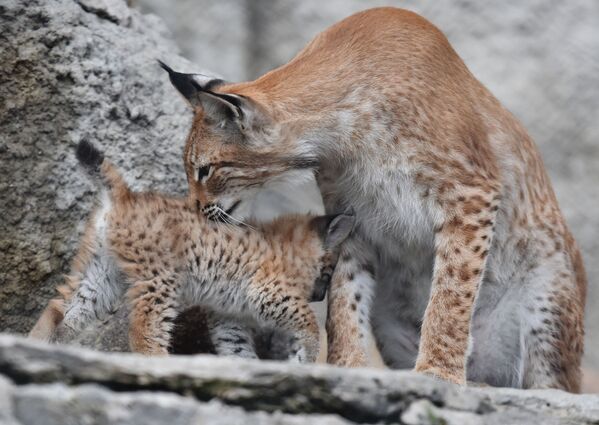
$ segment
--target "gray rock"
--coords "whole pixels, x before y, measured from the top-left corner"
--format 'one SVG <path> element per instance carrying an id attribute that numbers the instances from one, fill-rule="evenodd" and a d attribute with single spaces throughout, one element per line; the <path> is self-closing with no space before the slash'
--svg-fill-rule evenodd
<path id="1" fill-rule="evenodd" d="M 0 193 L 0 318 L 3 331 L 28 331 L 64 273 L 74 252 L 82 221 L 91 211 L 94 201 L 92 187 L 77 166 L 74 156 L 74 146 L 81 139 L 89 139 L 106 151 L 106 155 L 125 171 L 136 189 L 151 187 L 175 193 L 184 193 L 186 184 L 181 155 L 191 115 L 174 91 L 155 59 L 160 58 L 176 66 L 190 68 L 189 64 L 177 55 L 177 47 L 165 37 L 167 31 L 157 18 L 142 16 L 117 0 L 99 2 L 62 0 L 5 0 L 0 6 L 2 44 L 0 78 L 0 151 L 2 155 Z"/>
<path id="2" fill-rule="evenodd" d="M 226 425 L 243 423 L 248 425 L 275 424 L 299 425 L 305 423 L 305 418 L 280 413 L 248 412 L 238 407 L 230 407 L 215 400 L 207 403 L 199 402 L 191 398 L 162 392 L 141 391 L 132 393 L 113 392 L 97 385 L 68 386 L 61 383 L 46 385 L 27 385 L 19 387 L 8 387 L 0 398 L 12 401 L 12 410 L 9 423 L 28 425 L 103 424 L 118 425 L 122 424 L 157 425 L 169 424 L 176 425 L 197 424 Z M 310 422 L 319 425 L 341 425 L 350 423 L 332 415 L 311 415 Z"/>
<path id="3" fill-rule="evenodd" d="M 525 390 L 461 387 L 411 372 L 387 371 L 372 369 L 346 369 L 315 365 L 297 365 L 281 362 L 265 362 L 207 356 L 174 356 L 167 358 L 155 358 L 129 354 L 96 352 L 83 349 L 52 346 L 7 335 L 0 335 L 0 375 L 0 406 L 4 407 L 4 416 L 26 424 L 47 423 L 163 423 L 167 416 L 173 424 L 198 422 L 227 423 L 301 423 L 305 421 L 336 424 L 346 423 L 467 424 L 590 424 L 599 422 L 599 395 L 574 395 L 555 390 Z"/>

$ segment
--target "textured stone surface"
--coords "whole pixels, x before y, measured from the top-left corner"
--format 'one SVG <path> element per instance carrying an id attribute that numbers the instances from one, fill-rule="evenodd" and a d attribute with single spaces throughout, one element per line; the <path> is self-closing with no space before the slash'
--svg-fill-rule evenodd
<path id="1" fill-rule="evenodd" d="M 73 152 L 75 144 L 85 137 L 103 148 L 109 157 L 126 170 L 135 187 L 153 187 L 183 194 L 186 184 L 180 156 L 191 115 L 176 96 L 155 59 L 162 58 L 176 66 L 190 66 L 176 54 L 178 48 L 165 37 L 166 29 L 156 17 L 143 17 L 117 0 L 97 2 L 62 0 L 43 1 L 39 0 L 18 1 L 8 0 L 0 3 L 0 62 L 2 66 L 0 70 L 0 151 L 2 155 L 0 193 L 0 317 L 2 330 L 25 331 L 29 329 L 73 255 L 80 221 L 91 211 L 93 198 L 91 185 L 77 167 Z"/>
<path id="2" fill-rule="evenodd" d="M 340 424 L 344 423 L 469 424 L 590 424 L 599 422 L 599 395 L 572 395 L 554 390 L 527 391 L 506 389 L 463 388 L 410 372 L 393 372 L 370 369 L 343 369 L 326 366 L 302 366 L 285 363 L 251 361 L 207 356 L 156 358 L 127 354 L 109 354 L 37 343 L 6 335 L 0 335 L 0 408 L 0 418 L 25 424 L 98 423 L 164 423 L 166 418 L 173 424 L 204 423 L 315 423 Z"/>
<path id="3" fill-rule="evenodd" d="M 78 424 L 87 423 L 157 425 L 170 424 L 174 425 L 195 424 L 227 425 L 244 423 L 248 425 L 277 424 L 299 425 L 305 423 L 305 418 L 280 413 L 248 412 L 241 408 L 228 406 L 216 401 L 201 403 L 189 398 L 162 392 L 141 391 L 134 393 L 115 393 L 96 385 L 85 385 L 70 387 L 63 384 L 33 385 L 12 389 L 14 403 L 13 416 L 18 423 L 27 424 L 62 425 L 66 423 Z M 342 425 L 350 422 L 331 415 L 310 415 L 310 422 L 319 425 Z"/>
<path id="4" fill-rule="evenodd" d="M 599 309 L 593 308 L 599 301 L 599 237 L 599 121 L 599 3 L 595 0 L 574 0 L 565 2 L 556 0 L 504 1 L 456 0 L 301 0 L 230 0 L 226 2 L 213 2 L 209 0 L 177 0 L 175 8 L 169 3 L 156 0 L 134 0 L 142 9 L 154 11 L 162 16 L 190 59 L 234 79 L 250 79 L 286 62 L 316 34 L 338 20 L 365 8 L 386 5 L 408 8 L 423 15 L 443 30 L 471 70 L 526 126 L 540 147 L 564 213 L 582 249 L 588 272 L 590 286 L 587 314 L 587 346 L 586 365 L 599 370 Z M 230 56 L 242 58 L 243 62 L 231 63 Z M 214 22 L 229 22 L 233 25 L 215 25 Z"/>

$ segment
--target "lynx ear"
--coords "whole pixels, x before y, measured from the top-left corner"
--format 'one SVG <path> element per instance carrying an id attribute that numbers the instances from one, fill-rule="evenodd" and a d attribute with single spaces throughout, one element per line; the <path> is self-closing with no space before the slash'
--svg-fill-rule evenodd
<path id="1" fill-rule="evenodd" d="M 242 131 L 248 126 L 250 117 L 254 116 L 256 111 L 254 106 L 250 100 L 242 96 L 213 92 L 213 88 L 223 83 L 223 80 L 214 78 L 204 77 L 198 74 L 190 74 L 180 73 L 175 71 L 161 61 L 158 61 L 161 67 L 168 72 L 170 81 L 191 106 L 195 108 L 201 108 L 204 112 L 205 116 L 217 126 L 223 128 L 229 124 L 234 122 Z"/>
<path id="2" fill-rule="evenodd" d="M 245 129 L 247 122 L 247 118 L 243 108 L 245 102 L 238 96 L 226 94 L 216 93 L 208 91 L 200 91 L 197 95 L 200 105 L 204 112 L 205 116 L 209 118 L 214 124 L 220 127 L 224 127 L 228 124 L 233 122 L 237 124 L 241 130 Z"/>
<path id="3" fill-rule="evenodd" d="M 354 216 L 346 213 L 342 214 L 319 216 L 312 219 L 312 224 L 324 242 L 325 248 L 332 248 L 336 247 L 346 240 L 353 228 L 355 220 Z"/>

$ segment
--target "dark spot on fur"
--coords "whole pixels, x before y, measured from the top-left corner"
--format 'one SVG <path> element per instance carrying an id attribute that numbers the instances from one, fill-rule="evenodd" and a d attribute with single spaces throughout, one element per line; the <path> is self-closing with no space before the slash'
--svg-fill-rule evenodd
<path id="1" fill-rule="evenodd" d="M 470 278 L 470 273 L 468 269 L 468 265 L 466 264 L 464 264 L 461 268 L 459 272 L 459 279 L 462 281 L 468 281 Z"/>

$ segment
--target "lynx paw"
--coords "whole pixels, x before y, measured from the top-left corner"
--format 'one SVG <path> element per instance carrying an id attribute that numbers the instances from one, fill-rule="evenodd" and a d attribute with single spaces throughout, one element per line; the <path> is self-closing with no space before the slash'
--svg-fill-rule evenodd
<path id="1" fill-rule="evenodd" d="M 420 368 L 416 366 L 415 371 L 432 377 L 463 386 L 467 384 L 466 383 L 464 372 L 460 373 L 435 367 Z"/>

